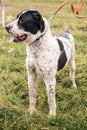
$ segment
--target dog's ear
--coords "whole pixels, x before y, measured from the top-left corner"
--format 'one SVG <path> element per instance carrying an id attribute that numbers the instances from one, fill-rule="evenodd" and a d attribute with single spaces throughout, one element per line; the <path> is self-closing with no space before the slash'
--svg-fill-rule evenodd
<path id="1" fill-rule="evenodd" d="M 16 19 L 23 13 L 21 12 L 17 14 Z"/>
<path id="2" fill-rule="evenodd" d="M 42 18 L 41 14 L 37 11 L 36 11 L 32 14 L 33 16 L 34 20 L 35 18 L 35 23 L 36 21 L 39 26 L 41 32 L 43 32 L 45 27 L 44 24 L 43 18 Z"/>

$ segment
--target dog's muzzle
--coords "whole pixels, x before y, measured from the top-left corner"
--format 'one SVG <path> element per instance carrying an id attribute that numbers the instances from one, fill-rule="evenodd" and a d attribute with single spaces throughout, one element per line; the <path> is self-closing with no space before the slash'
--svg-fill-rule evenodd
<path id="1" fill-rule="evenodd" d="M 27 34 L 20 35 L 20 37 L 17 33 L 17 35 L 13 35 L 11 31 L 12 26 L 11 28 L 11 26 L 7 26 L 5 27 L 7 32 L 12 35 L 10 39 L 10 42 L 21 42 L 26 40 L 27 36 Z"/>
<path id="2" fill-rule="evenodd" d="M 27 34 L 24 34 L 20 36 L 16 35 L 18 36 L 13 36 L 10 38 L 10 42 L 22 42 L 26 40 L 27 36 Z"/>

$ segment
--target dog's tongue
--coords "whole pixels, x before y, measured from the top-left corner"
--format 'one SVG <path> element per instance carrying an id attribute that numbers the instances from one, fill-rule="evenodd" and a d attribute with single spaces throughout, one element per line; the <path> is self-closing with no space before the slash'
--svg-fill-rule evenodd
<path id="1" fill-rule="evenodd" d="M 18 36 L 13 36 L 10 38 L 10 42 L 20 42 L 24 41 L 27 37 L 27 35 L 25 33 L 24 35 Z"/>
<path id="2" fill-rule="evenodd" d="M 12 36 L 9 41 L 10 42 L 15 42 L 16 37 L 14 37 Z"/>

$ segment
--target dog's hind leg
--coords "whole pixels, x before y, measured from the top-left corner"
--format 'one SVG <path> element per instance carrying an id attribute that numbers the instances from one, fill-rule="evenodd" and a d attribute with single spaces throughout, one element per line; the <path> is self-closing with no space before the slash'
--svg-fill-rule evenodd
<path id="1" fill-rule="evenodd" d="M 75 61 L 75 57 L 73 57 L 70 61 L 69 66 L 70 64 L 70 77 L 72 81 L 72 86 L 73 88 L 77 88 L 77 86 L 75 80 L 75 72 L 76 68 Z"/>

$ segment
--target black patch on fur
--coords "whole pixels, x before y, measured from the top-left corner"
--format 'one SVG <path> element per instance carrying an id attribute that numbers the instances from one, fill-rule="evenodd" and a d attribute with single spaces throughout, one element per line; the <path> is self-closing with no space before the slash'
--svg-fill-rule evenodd
<path id="1" fill-rule="evenodd" d="M 57 39 L 57 41 L 59 45 L 60 51 L 63 51 L 64 49 L 63 42 L 62 44 L 61 40 Z"/>
<path id="2" fill-rule="evenodd" d="M 67 61 L 67 59 L 65 51 L 63 51 L 60 56 L 58 61 L 58 65 L 57 70 L 58 71 L 62 69 L 63 69 L 63 68 L 65 65 Z"/>
<path id="3" fill-rule="evenodd" d="M 23 13 L 19 13 L 21 14 L 17 15 L 17 18 L 19 18 L 18 21 L 18 25 L 20 29 L 21 27 L 24 31 L 28 32 L 32 32 L 30 33 L 35 34 L 38 32 L 39 29 L 42 33 L 43 32 L 45 27 L 44 22 L 41 15 L 38 11 L 28 10 Z"/>
<path id="4" fill-rule="evenodd" d="M 63 44 L 61 40 L 57 39 L 58 43 L 58 44 L 60 48 L 61 53 L 59 58 L 58 61 L 57 71 L 59 71 L 64 68 L 65 65 L 67 61 L 67 57 L 65 52 Z"/>

